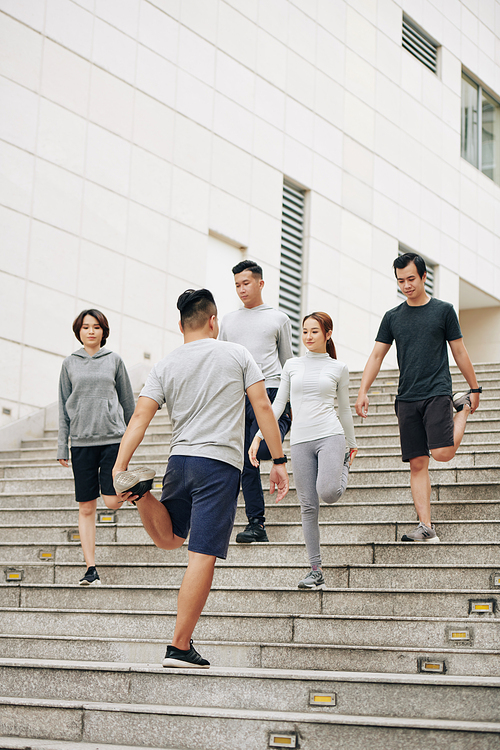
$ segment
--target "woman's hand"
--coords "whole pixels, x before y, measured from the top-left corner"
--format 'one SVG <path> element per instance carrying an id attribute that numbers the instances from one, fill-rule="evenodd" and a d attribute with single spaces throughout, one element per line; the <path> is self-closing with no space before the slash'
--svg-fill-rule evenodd
<path id="1" fill-rule="evenodd" d="M 256 435 L 253 440 L 248 451 L 249 458 L 251 463 L 254 467 L 259 467 L 259 462 L 256 456 L 262 439 Z"/>
<path id="2" fill-rule="evenodd" d="M 356 457 L 358 451 L 357 447 L 356 449 L 350 449 L 350 456 L 349 467 L 351 467 L 355 457 Z"/>
<path id="3" fill-rule="evenodd" d="M 68 468 L 69 466 L 68 459 L 58 459 L 58 462 L 63 466 Z"/>

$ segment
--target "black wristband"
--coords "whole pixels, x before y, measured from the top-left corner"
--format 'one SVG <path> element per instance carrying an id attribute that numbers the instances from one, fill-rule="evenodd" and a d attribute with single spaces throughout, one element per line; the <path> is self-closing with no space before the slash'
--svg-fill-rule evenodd
<path id="1" fill-rule="evenodd" d="M 285 455 L 282 457 L 273 459 L 273 463 L 276 465 L 278 465 L 287 463 L 287 456 Z"/>
<path id="2" fill-rule="evenodd" d="M 478 387 L 477 389 L 470 389 L 470 393 L 482 393 L 482 387 Z"/>

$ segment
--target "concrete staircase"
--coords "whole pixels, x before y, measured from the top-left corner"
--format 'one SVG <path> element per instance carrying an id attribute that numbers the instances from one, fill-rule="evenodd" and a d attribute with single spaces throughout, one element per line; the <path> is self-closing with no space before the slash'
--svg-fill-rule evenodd
<path id="1" fill-rule="evenodd" d="M 77 586 L 84 567 L 77 532 L 77 513 L 71 472 L 56 464 L 56 432 L 47 430 L 43 438 L 24 441 L 20 449 L 0 452 L 0 748 L 65 748 L 122 750 L 126 747 L 183 750 L 258 750 L 269 747 L 299 747 L 305 750 L 377 748 L 395 750 L 412 741 L 419 748 L 487 749 L 500 747 L 500 637 L 498 609 L 500 594 L 500 364 L 476 367 L 484 390 L 480 411 L 470 419 L 460 452 L 450 464 L 432 464 L 433 516 L 442 544 L 429 546 L 399 543 L 402 534 L 415 526 L 416 518 L 410 494 L 408 469 L 401 462 L 393 403 L 398 373 L 385 370 L 372 387 L 368 422 L 355 418 L 359 451 L 343 501 L 320 511 L 326 592 L 299 591 L 295 586 L 308 568 L 295 489 L 278 506 L 268 497 L 268 533 L 271 544 L 231 545 L 228 560 L 217 564 L 213 590 L 195 632 L 195 642 L 214 667 L 198 672 L 161 669 L 160 664 L 173 631 L 177 593 L 187 560 L 187 549 L 164 552 L 152 546 L 132 505 L 113 514 L 103 508 L 97 531 L 97 563 L 103 586 L 86 588 Z M 170 429 L 166 412 L 157 414 L 134 461 L 155 466 L 160 480 L 168 453 Z M 247 523 L 240 506 L 234 535 Z M 353 402 L 361 374 L 351 375 Z M 452 370 L 456 390 L 464 380 Z"/>

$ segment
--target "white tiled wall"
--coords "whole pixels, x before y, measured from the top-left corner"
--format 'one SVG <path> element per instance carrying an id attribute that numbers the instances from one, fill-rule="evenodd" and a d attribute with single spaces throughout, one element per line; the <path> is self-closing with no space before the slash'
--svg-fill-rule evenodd
<path id="1" fill-rule="evenodd" d="M 338 353 L 354 369 L 363 367 L 383 312 L 398 303 L 391 265 L 401 241 L 436 263 L 437 294 L 459 305 L 459 277 L 500 300 L 500 188 L 460 157 L 460 100 L 462 64 L 495 93 L 500 94 L 500 0 L 181 0 L 0 0 L 0 300 L 0 404 L 12 409 L 13 419 L 55 399 L 61 358 L 78 346 L 71 331 L 72 318 L 85 306 L 98 306 L 108 314 L 111 326 L 110 347 L 121 353 L 129 367 L 142 361 L 146 351 L 153 362 L 179 343 L 175 298 L 189 285 L 204 285 L 213 275 L 212 258 L 222 256 L 209 232 L 225 237 L 265 265 L 265 300 L 278 303 L 282 180 L 285 176 L 307 190 L 303 308 L 325 309 L 333 315 Z M 440 42 L 438 77 L 401 48 L 402 11 Z M 473 312 L 464 317 L 471 331 L 473 321 L 487 320 L 489 332 L 497 318 Z M 219 270 L 232 285 L 230 267 Z"/>

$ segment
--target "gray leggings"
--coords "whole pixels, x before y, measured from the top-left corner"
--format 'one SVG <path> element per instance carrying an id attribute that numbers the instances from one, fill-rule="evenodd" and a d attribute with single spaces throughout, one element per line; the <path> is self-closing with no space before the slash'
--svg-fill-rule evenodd
<path id="1" fill-rule="evenodd" d="M 334 504 L 345 492 L 347 486 L 349 467 L 344 464 L 346 449 L 345 439 L 344 435 L 335 435 L 328 437 L 297 444 L 291 446 L 291 455 L 294 480 L 301 507 L 302 525 L 307 551 L 311 565 L 321 565 L 319 522 L 319 498 L 328 504 Z"/>

